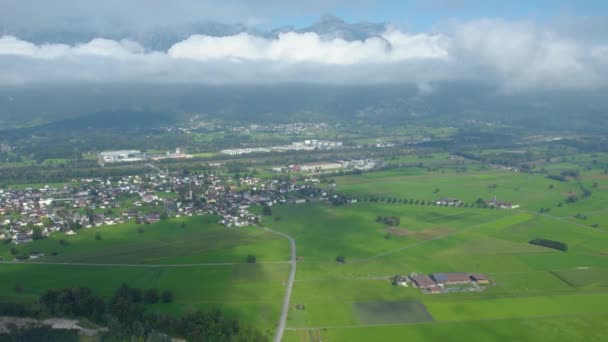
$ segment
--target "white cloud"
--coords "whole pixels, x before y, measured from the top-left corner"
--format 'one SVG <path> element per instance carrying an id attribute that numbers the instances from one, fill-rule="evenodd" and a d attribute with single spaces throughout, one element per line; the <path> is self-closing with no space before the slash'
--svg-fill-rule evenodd
<path id="1" fill-rule="evenodd" d="M 117 41 L 98 38 L 84 44 L 75 45 L 49 44 L 38 45 L 10 36 L 0 37 L 0 67 L 7 72 L 0 73 L 0 84 L 72 81 L 122 82 L 127 81 L 161 82 L 242 83 L 295 82 L 344 83 L 414 83 L 427 90 L 433 89 L 433 83 L 448 80 L 479 80 L 495 84 L 509 90 L 524 90 L 534 88 L 582 88 L 608 85 L 608 40 L 582 40 L 531 22 L 513 22 L 486 19 L 451 25 L 440 33 L 408 33 L 391 27 L 382 36 L 360 41 L 331 40 L 321 39 L 316 33 L 287 32 L 274 39 L 254 36 L 246 33 L 223 37 L 194 35 L 174 45 L 166 51 L 148 51 L 136 42 L 127 40 Z"/>
<path id="2" fill-rule="evenodd" d="M 375 37 L 360 41 L 346 41 L 342 39 L 323 40 L 315 33 L 299 33 L 291 32 L 280 34 L 278 39 L 270 39 L 262 38 L 243 33 L 234 36 L 224 37 L 213 37 L 196 35 L 176 44 L 168 50 L 168 55 L 175 58 L 183 58 L 203 61 L 224 59 L 236 61 L 267 61 L 291 63 L 309 63 L 343 65 L 349 65 L 369 63 L 373 64 L 395 62 L 418 58 L 443 58 L 447 56 L 447 51 L 442 37 L 424 34 L 408 35 L 396 30 L 391 30 L 381 37 Z"/>
<path id="3" fill-rule="evenodd" d="M 455 26 L 453 38 L 456 49 L 451 53 L 457 58 L 463 61 L 469 60 L 484 66 L 497 73 L 501 81 L 508 87 L 522 88 L 538 86 L 548 86 L 571 87 L 587 86 L 608 81 L 605 69 L 602 74 L 596 74 L 596 66 L 602 63 L 602 58 L 597 52 L 598 47 L 588 43 L 584 43 L 570 37 L 559 35 L 552 31 L 529 22 L 508 22 L 500 20 L 489 20 L 485 19 Z"/>

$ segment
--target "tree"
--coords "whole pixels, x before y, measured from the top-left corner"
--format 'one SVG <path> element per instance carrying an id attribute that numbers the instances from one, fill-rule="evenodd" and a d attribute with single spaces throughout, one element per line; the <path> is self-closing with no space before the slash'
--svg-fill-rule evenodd
<path id="1" fill-rule="evenodd" d="M 163 220 L 167 220 L 168 218 L 168 213 L 165 211 L 163 211 L 160 215 L 160 219 Z"/>
<path id="2" fill-rule="evenodd" d="M 33 228 L 32 239 L 35 240 L 40 240 L 44 238 L 43 231 L 41 227 L 39 227 L 37 226 Z"/>
<path id="3" fill-rule="evenodd" d="M 143 298 L 143 294 L 141 289 L 139 288 L 130 288 L 129 291 L 130 292 L 129 294 L 131 298 L 132 301 L 137 303 L 141 302 Z"/>
<path id="4" fill-rule="evenodd" d="M 153 304 L 158 302 L 159 298 L 158 290 L 154 288 L 150 288 L 144 291 L 144 301 L 148 304 Z"/>
<path id="5" fill-rule="evenodd" d="M 96 232 L 95 237 L 95 239 L 99 241 L 100 240 L 102 240 L 102 237 L 100 232 Z"/>
<path id="6" fill-rule="evenodd" d="M 257 259 L 255 255 L 249 254 L 247 257 L 247 262 L 253 264 L 257 262 Z"/>
<path id="7" fill-rule="evenodd" d="M 183 221 L 180 223 L 180 227 L 182 228 L 186 228 L 187 224 Z"/>
<path id="8" fill-rule="evenodd" d="M 171 303 L 173 300 L 173 296 L 172 292 L 168 291 L 169 290 L 164 290 L 161 295 L 161 299 L 163 303 Z"/>
<path id="9" fill-rule="evenodd" d="M 341 255 L 340 255 L 336 257 L 336 261 L 340 263 L 345 263 L 345 256 Z"/>
<path id="10" fill-rule="evenodd" d="M 265 216 L 271 216 L 272 214 L 272 210 L 270 206 L 266 205 L 264 205 L 262 210 L 262 214 Z"/>

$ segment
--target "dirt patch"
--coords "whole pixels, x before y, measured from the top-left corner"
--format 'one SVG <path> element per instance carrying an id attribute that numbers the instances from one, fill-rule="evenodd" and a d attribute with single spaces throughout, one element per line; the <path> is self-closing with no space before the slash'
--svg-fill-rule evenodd
<path id="1" fill-rule="evenodd" d="M 412 323 L 431 322 L 434 320 L 432 316 L 421 302 L 412 300 L 406 301 L 384 302 L 364 302 L 354 303 L 354 308 L 361 323 L 366 324 L 384 324 L 407 323 Z"/>
<path id="2" fill-rule="evenodd" d="M 455 232 L 451 229 L 446 227 L 436 226 L 438 227 L 432 227 L 421 230 L 411 230 L 402 228 L 394 227 L 390 227 L 386 228 L 386 232 L 392 235 L 399 236 L 406 236 L 415 238 L 421 240 L 429 240 L 445 235 Z"/>
<path id="3" fill-rule="evenodd" d="M 81 327 L 78 320 L 59 318 L 50 318 L 43 321 L 31 318 L 12 317 L 8 316 L 2 316 L 0 319 L 0 333 L 11 333 L 11 327 L 15 327 L 19 329 L 30 329 L 44 326 L 48 326 L 53 329 L 70 330 L 75 330 L 84 335 L 89 336 L 95 336 L 99 331 L 103 332 L 107 331 L 107 328 L 91 329 Z"/>

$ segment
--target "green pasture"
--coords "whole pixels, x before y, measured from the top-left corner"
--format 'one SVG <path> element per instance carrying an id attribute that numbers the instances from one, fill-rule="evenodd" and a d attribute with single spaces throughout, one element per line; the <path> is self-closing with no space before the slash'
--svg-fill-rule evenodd
<path id="1" fill-rule="evenodd" d="M 293 330 L 286 331 L 284 341 L 293 342 L 316 341 L 366 341 L 387 340 L 428 341 L 549 341 L 603 341 L 608 333 L 608 327 L 605 323 L 605 315 L 601 314 L 590 315 L 561 316 L 538 318 L 526 318 L 449 322 L 417 324 L 386 325 Z"/>
<path id="2" fill-rule="evenodd" d="M 351 195 L 432 201 L 444 197 L 455 198 L 467 203 L 474 203 L 480 198 L 487 200 L 494 198 L 520 205 L 522 209 L 535 211 L 541 208 L 556 206 L 558 202 L 565 200 L 569 194 L 577 194 L 581 192 L 576 182 L 559 182 L 545 178 L 543 175 L 512 172 L 493 169 L 465 172 L 457 172 L 447 169 L 443 172 L 429 172 L 425 171 L 420 174 L 412 174 L 411 170 L 407 168 L 390 170 L 366 174 L 335 177 L 338 190 Z"/>
<path id="3" fill-rule="evenodd" d="M 265 218 L 264 224 L 292 235 L 297 241 L 299 261 L 288 319 L 286 341 L 346 340 L 354 341 L 398 339 L 419 340 L 437 339 L 502 340 L 549 340 L 558 336 L 568 336 L 575 340 L 600 340 L 601 334 L 585 331 L 576 336 L 578 329 L 595 329 L 603 323 L 596 318 L 606 315 L 608 267 L 608 232 L 559 216 L 557 210 L 542 214 L 525 207 L 531 203 L 557 203 L 568 191 L 579 191 L 575 183 L 555 183 L 541 176 L 491 170 L 473 174 L 413 172 L 394 170 L 355 176 L 336 177 L 339 190 L 362 196 L 432 199 L 441 196 L 433 193 L 437 179 L 441 179 L 440 193 L 452 188 L 455 194 L 443 195 L 474 202 L 480 192 L 489 191 L 487 183 L 499 185 L 491 191 L 502 192 L 499 198 L 523 204 L 522 209 L 498 210 L 363 202 L 336 207 L 325 203 L 273 207 L 273 216 Z M 414 288 L 394 287 L 389 277 L 412 272 L 424 273 L 443 272 L 480 272 L 489 276 L 493 283 L 481 292 L 426 295 Z M 398 312 L 393 315 L 386 308 L 386 319 L 370 320 L 361 315 L 360 303 L 380 303 L 391 308 L 400 302 L 421 302 L 435 321 L 425 323 L 413 322 Z M 538 237 L 567 242 L 569 250 L 564 252 L 529 244 L 530 240 Z M 572 205 L 568 210 L 584 206 L 601 207 L 606 204 L 600 189 L 592 197 Z M 397 227 L 388 227 L 375 221 L 376 216 L 398 216 L 401 222 Z M 560 334 L 555 333 L 554 320 L 561 320 Z M 338 263 L 334 260 L 337 255 L 345 255 L 346 263 Z M 529 327 L 524 331 L 511 331 L 522 326 Z M 603 212 L 596 212 L 594 217 L 603 218 Z M 581 181 L 588 182 L 584 173 Z"/>
<path id="4" fill-rule="evenodd" d="M 163 312 L 179 314 L 198 309 L 207 310 L 216 307 L 223 309 L 231 317 L 239 318 L 247 325 L 257 326 L 262 330 L 273 329 L 279 316 L 281 300 L 284 290 L 283 282 L 288 275 L 288 264 L 213 266 L 189 266 L 179 267 L 165 266 L 157 267 L 135 266 L 111 266 L 16 264 L 1 264 L 0 269 L 0 301 L 32 303 L 36 302 L 40 294 L 49 289 L 79 286 L 86 286 L 105 296 L 110 296 L 124 282 L 134 287 L 149 288 L 153 287 L 174 292 L 174 301 L 169 304 L 155 304 L 149 309 Z M 23 288 L 20 293 L 15 292 L 16 284 Z"/>
<path id="5" fill-rule="evenodd" d="M 36 259 L 38 261 L 121 264 L 182 264 L 205 263 L 241 263 L 246 261 L 247 255 L 254 254 L 259 262 L 266 261 L 286 261 L 289 256 L 289 245 L 285 239 L 277 235 L 252 227 L 227 228 L 216 223 L 217 219 L 212 216 L 202 216 L 171 219 L 148 225 L 142 224 L 138 225 L 132 222 L 113 226 L 79 229 L 76 235 L 69 236 L 63 233 L 55 233 L 48 238 L 17 246 L 5 244 L 0 245 L 0 254 L 7 260 L 11 260 L 10 247 L 18 248 L 20 254 L 32 252 L 44 253 L 44 257 Z M 59 242 L 65 240 L 67 245 Z M 102 237 L 98 241 L 97 236 Z"/>

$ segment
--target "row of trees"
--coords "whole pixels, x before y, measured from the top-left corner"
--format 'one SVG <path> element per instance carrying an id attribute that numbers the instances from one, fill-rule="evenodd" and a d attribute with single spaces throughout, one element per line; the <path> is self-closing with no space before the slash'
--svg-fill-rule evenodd
<path id="1" fill-rule="evenodd" d="M 363 197 L 354 199 L 364 202 L 379 203 L 379 202 L 393 204 L 425 205 L 440 206 L 451 206 L 446 204 L 442 205 L 437 203 L 436 201 L 430 200 L 406 199 L 391 198 L 379 197 Z M 494 206 L 488 205 L 484 199 L 478 198 L 474 203 L 470 203 L 460 202 L 457 207 L 470 208 L 485 208 L 494 209 Z"/>
<path id="2" fill-rule="evenodd" d="M 540 238 L 536 238 L 528 242 L 531 244 L 536 245 L 537 245 L 562 251 L 564 251 L 564 252 L 568 250 L 568 246 L 566 243 Z"/>

